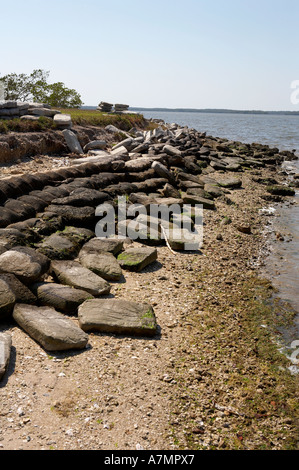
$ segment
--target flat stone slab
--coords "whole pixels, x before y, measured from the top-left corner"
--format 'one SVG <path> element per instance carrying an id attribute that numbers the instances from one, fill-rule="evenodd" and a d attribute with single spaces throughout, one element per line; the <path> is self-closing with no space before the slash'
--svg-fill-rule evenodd
<path id="1" fill-rule="evenodd" d="M 80 289 L 84 290 L 92 295 L 96 297 L 103 295 L 107 295 L 110 293 L 111 287 L 109 283 L 105 280 L 88 269 L 82 266 L 79 262 L 73 261 L 52 261 L 50 270 L 54 276 L 60 283 L 64 284 Z"/>
<path id="2" fill-rule="evenodd" d="M 43 306 L 47 306 L 52 307 L 61 312 L 74 315 L 77 314 L 78 307 L 84 302 L 89 299 L 94 298 L 91 294 L 83 290 L 77 289 L 72 287 L 54 283 L 48 282 L 43 283 L 38 283 L 32 286 L 32 291 L 36 294 L 39 304 Z"/>
<path id="3" fill-rule="evenodd" d="M 127 269 L 127 270 L 139 272 L 149 265 L 157 260 L 157 249 L 150 247 L 140 247 L 135 248 L 129 248 L 119 255 L 117 259 L 123 269 Z"/>
<path id="4" fill-rule="evenodd" d="M 116 256 L 122 251 L 124 242 L 125 241 L 117 239 L 109 238 L 93 238 L 85 244 L 79 254 L 87 254 L 103 252 L 111 253 Z"/>
<path id="5" fill-rule="evenodd" d="M 15 247 L 10 250 L 0 255 L 0 271 L 13 274 L 20 280 L 26 284 L 38 281 L 48 270 L 50 262 L 47 257 L 33 249 L 28 247 Z"/>
<path id="6" fill-rule="evenodd" d="M 49 351 L 60 351 L 74 349 L 84 349 L 88 341 L 88 335 L 81 330 L 73 321 L 54 309 L 49 307 L 40 307 L 30 306 L 23 304 L 16 304 L 14 310 L 13 317 L 17 324 L 45 349 Z"/>
<path id="7" fill-rule="evenodd" d="M 109 281 L 117 281 L 121 278 L 122 274 L 122 270 L 119 264 L 116 259 L 112 253 L 103 252 L 91 253 L 87 253 L 83 251 L 79 255 L 79 260 L 82 265 L 96 274 L 105 279 Z"/>
<path id="8" fill-rule="evenodd" d="M 11 351 L 12 342 L 11 335 L 7 333 L 0 333 L 0 380 L 2 379 L 7 369 L 9 363 Z"/>
<path id="9" fill-rule="evenodd" d="M 199 196 L 191 195 L 187 195 L 187 194 L 183 196 L 183 200 L 184 204 L 188 204 L 195 205 L 203 206 L 203 209 L 210 210 L 215 210 L 216 208 L 215 203 L 211 200 Z"/>
<path id="10" fill-rule="evenodd" d="M 94 300 L 88 300 L 79 307 L 78 315 L 80 327 L 85 331 L 97 331 L 109 333 L 126 334 L 142 336 L 154 336 L 157 331 L 157 327 L 156 318 L 152 307 L 148 304 L 144 304 L 127 301 L 123 299 L 114 299 L 102 300 L 96 299 Z"/>
<path id="11" fill-rule="evenodd" d="M 59 127 L 62 128 L 71 128 L 72 126 L 72 120 L 70 115 L 64 114 L 56 114 L 53 118 L 54 123 Z"/>

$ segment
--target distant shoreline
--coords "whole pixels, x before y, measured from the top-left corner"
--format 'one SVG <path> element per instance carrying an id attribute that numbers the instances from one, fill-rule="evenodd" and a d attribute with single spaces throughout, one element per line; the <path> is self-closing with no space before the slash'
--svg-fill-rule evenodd
<path id="1" fill-rule="evenodd" d="M 286 115 L 299 116 L 299 111 L 273 111 L 251 110 L 242 110 L 220 109 L 206 109 L 184 108 L 150 108 L 130 107 L 128 111 L 136 112 L 140 112 L 144 111 L 149 112 L 174 112 L 179 113 L 183 112 L 194 113 L 200 113 L 211 114 L 215 113 L 220 114 L 235 114 L 258 115 Z M 81 110 L 82 109 L 97 109 L 97 106 L 82 106 Z"/>
<path id="2" fill-rule="evenodd" d="M 219 109 L 206 109 L 172 108 L 133 108 L 133 107 L 129 110 L 136 111 L 147 111 L 152 112 L 150 111 L 159 112 L 175 112 L 180 113 L 178 112 L 201 113 L 208 113 L 213 114 L 211 113 L 228 114 L 248 114 L 279 115 L 299 115 L 299 111 L 271 111 L 249 110 L 241 110 Z"/>

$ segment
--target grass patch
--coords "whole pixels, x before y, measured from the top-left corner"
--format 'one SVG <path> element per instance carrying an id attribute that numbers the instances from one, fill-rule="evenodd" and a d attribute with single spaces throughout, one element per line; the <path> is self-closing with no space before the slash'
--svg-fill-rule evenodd
<path id="1" fill-rule="evenodd" d="M 18 118 L 4 121 L 0 119 L 0 134 L 6 134 L 10 132 L 28 133 L 29 132 L 42 132 L 48 130 L 53 130 L 57 129 L 57 128 L 52 119 L 45 117 L 39 117 L 37 121 L 23 120 Z"/>
<path id="2" fill-rule="evenodd" d="M 104 127 L 108 125 L 113 125 L 123 131 L 128 132 L 132 127 L 145 128 L 147 123 L 143 115 L 135 114 L 107 114 L 96 110 L 74 109 L 59 109 L 64 114 L 68 114 L 71 116 L 73 124 L 82 126 L 87 125 L 91 125 L 95 126 Z"/>
<path id="3" fill-rule="evenodd" d="M 149 130 L 158 126 L 146 120 L 143 115 L 137 114 L 108 114 L 102 113 L 96 110 L 74 109 L 60 109 L 61 113 L 70 115 L 74 125 L 87 126 L 89 125 L 101 127 L 105 127 L 108 125 L 113 125 L 120 130 L 117 140 L 121 141 L 127 136 L 120 131 L 128 132 L 134 127 Z M 10 132 L 18 132 L 22 133 L 31 132 L 41 132 L 47 130 L 57 130 L 57 127 L 51 118 L 42 117 L 35 121 L 25 120 L 17 118 L 9 120 L 0 120 L 0 134 L 6 134 Z"/>

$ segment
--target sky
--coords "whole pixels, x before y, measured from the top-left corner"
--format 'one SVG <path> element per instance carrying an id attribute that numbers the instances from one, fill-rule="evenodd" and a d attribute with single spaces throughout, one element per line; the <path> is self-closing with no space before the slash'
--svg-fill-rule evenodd
<path id="1" fill-rule="evenodd" d="M 46 2 L 39 0 L 0 0 L 0 76 L 12 73 L 30 74 L 35 68 L 50 71 L 49 83 L 62 81 L 66 86 L 77 90 L 86 106 L 96 106 L 102 101 L 127 104 L 132 107 L 203 108 L 299 111 L 299 103 L 291 102 L 292 83 L 299 87 L 299 0 L 150 0 L 53 0 Z"/>

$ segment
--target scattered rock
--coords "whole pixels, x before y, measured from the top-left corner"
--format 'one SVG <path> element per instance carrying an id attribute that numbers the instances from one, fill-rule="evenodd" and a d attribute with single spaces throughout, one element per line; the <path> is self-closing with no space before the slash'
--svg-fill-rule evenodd
<path id="1" fill-rule="evenodd" d="M 188 204 L 195 205 L 203 206 L 203 209 L 210 210 L 215 210 L 216 208 L 215 203 L 211 200 L 198 196 L 189 195 L 185 194 L 184 196 L 183 194 L 183 200 L 184 204 Z"/>
<path id="2" fill-rule="evenodd" d="M 79 307 L 78 317 L 80 327 L 85 331 L 99 331 L 108 333 L 112 333 L 147 336 L 154 336 L 157 332 L 157 326 L 154 312 L 151 305 L 132 302 L 122 299 L 100 300 L 96 299 L 87 301 Z"/>

